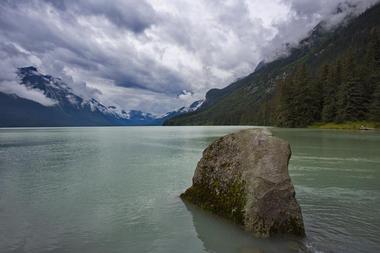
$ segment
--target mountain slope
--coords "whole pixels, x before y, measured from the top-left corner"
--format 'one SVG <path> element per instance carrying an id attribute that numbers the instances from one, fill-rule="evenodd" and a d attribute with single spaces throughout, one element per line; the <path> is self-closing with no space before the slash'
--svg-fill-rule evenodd
<path id="1" fill-rule="evenodd" d="M 206 95 L 206 100 L 202 106 L 198 111 L 180 115 L 166 121 L 164 125 L 228 125 L 243 124 L 266 125 L 274 125 L 279 124 L 278 114 L 280 99 L 280 83 L 295 72 L 303 64 L 310 74 L 310 80 L 316 80 L 322 67 L 327 64 L 333 64 L 338 60 L 344 57 L 348 51 L 352 51 L 355 58 L 359 65 L 363 65 L 369 44 L 374 33 L 378 34 L 380 22 L 380 5 L 379 4 L 366 11 L 366 12 L 332 31 L 325 31 L 322 24 L 318 25 L 312 32 L 308 38 L 302 41 L 298 47 L 291 49 L 289 55 L 269 63 L 263 64 L 253 73 L 231 84 L 223 89 L 212 89 Z"/>
<path id="2" fill-rule="evenodd" d="M 17 72 L 19 84 L 25 87 L 29 90 L 33 90 L 43 94 L 47 98 L 56 103 L 50 106 L 45 106 L 32 100 L 29 100 L 12 94 L 8 94 L 0 92 L 0 127 L 23 127 L 46 126 L 118 126 L 141 125 L 162 125 L 163 122 L 175 115 L 179 115 L 186 111 L 176 111 L 161 117 L 157 117 L 151 114 L 134 110 L 126 112 L 114 106 L 106 106 L 102 104 L 94 98 L 86 99 L 77 94 L 64 82 L 61 79 L 39 73 L 35 67 L 19 68 Z"/>

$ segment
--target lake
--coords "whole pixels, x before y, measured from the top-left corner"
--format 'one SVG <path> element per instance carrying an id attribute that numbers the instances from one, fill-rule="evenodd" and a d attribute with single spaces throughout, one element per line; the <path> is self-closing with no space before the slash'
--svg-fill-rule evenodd
<path id="1" fill-rule="evenodd" d="M 303 213 L 307 235 L 306 239 L 283 237 L 268 239 L 256 239 L 233 224 L 182 202 L 178 196 L 189 186 L 197 163 L 204 148 L 217 137 L 248 127 L 94 127 L 90 128 L 26 128 L 0 129 L 0 252 L 160 252 L 164 253 L 173 252 L 259 253 L 264 252 L 380 252 L 380 132 L 366 132 L 302 129 L 273 129 L 274 134 L 289 141 L 293 152 L 289 169 Z"/>

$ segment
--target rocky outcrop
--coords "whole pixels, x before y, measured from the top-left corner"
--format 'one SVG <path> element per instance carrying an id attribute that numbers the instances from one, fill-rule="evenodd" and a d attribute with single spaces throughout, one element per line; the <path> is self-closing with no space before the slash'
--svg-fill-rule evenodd
<path id="1" fill-rule="evenodd" d="M 292 234 L 301 236 L 305 235 L 301 210 L 295 198 L 295 191 L 288 173 L 288 164 L 291 154 L 290 146 L 287 142 L 271 135 L 270 131 L 263 129 L 249 129 L 225 136 L 217 140 L 204 150 L 203 155 L 197 166 L 193 179 L 193 185 L 180 197 L 202 208 L 229 219 L 240 225 L 258 237 L 269 237 L 276 234 Z"/>

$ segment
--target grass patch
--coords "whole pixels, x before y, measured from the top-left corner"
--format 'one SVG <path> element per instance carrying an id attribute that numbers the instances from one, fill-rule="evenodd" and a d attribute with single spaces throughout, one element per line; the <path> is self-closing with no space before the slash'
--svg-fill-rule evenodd
<path id="1" fill-rule="evenodd" d="M 351 130 L 365 130 L 376 129 L 380 129 L 380 122 L 379 122 L 357 121 L 355 122 L 350 122 L 336 123 L 332 122 L 326 123 L 314 123 L 313 125 L 309 126 L 309 128 L 326 129 L 332 129 Z"/>

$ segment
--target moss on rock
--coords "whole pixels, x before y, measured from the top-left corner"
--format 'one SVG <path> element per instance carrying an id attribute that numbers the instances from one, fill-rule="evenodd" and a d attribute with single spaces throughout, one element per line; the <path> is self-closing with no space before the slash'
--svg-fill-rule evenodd
<path id="1" fill-rule="evenodd" d="M 231 220 L 240 225 L 244 225 L 244 209 L 246 201 L 245 182 L 240 180 L 235 181 L 222 187 L 220 183 L 215 179 L 210 186 L 206 181 L 202 184 L 196 184 L 191 187 L 184 192 L 180 197 L 206 210 Z"/>

